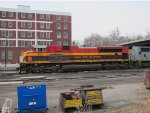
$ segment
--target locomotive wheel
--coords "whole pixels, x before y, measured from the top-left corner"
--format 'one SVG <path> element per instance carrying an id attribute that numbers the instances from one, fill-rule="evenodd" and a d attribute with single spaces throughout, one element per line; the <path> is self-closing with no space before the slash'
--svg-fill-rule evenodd
<path id="1" fill-rule="evenodd" d="M 28 73 L 31 73 L 32 71 L 32 69 L 29 65 L 26 69 L 27 74 Z"/>
<path id="2" fill-rule="evenodd" d="M 102 64 L 102 70 L 105 70 L 106 68 L 104 64 Z"/>
<path id="3" fill-rule="evenodd" d="M 52 73 L 58 73 L 59 71 L 59 69 L 57 68 L 53 69 L 52 68 Z"/>
<path id="4" fill-rule="evenodd" d="M 60 65 L 59 72 L 63 72 L 63 65 Z"/>
<path id="5" fill-rule="evenodd" d="M 40 73 L 44 73 L 45 72 L 44 68 L 41 68 L 40 71 Z"/>
<path id="6" fill-rule="evenodd" d="M 19 69 L 19 74 L 21 74 L 21 69 Z"/>

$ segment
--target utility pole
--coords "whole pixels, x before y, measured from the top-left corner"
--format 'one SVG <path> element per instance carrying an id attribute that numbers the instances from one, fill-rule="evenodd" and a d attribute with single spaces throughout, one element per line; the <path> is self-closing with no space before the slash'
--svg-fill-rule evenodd
<path id="1" fill-rule="evenodd" d="M 117 34 L 116 32 L 117 36 L 117 39 L 119 39 L 120 32 L 117 26 L 117 32 L 116 30 Z"/>

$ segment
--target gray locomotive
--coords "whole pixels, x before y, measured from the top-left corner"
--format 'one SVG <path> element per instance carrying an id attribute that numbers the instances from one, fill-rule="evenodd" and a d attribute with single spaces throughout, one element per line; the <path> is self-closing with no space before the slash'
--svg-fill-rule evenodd
<path id="1" fill-rule="evenodd" d="M 142 67 L 150 67 L 150 46 L 133 46 L 132 49 L 129 50 L 129 62 L 130 66 L 139 68 Z"/>

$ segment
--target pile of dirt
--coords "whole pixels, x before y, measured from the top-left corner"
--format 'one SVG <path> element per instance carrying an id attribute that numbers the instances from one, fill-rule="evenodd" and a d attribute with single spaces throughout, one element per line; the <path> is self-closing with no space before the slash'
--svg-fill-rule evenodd
<path id="1" fill-rule="evenodd" d="M 82 113 L 150 113 L 150 99 L 148 100 L 138 101 L 128 104 L 128 105 L 115 108 L 114 107 L 112 108 L 107 108 L 96 110 L 90 109 L 89 111 L 81 112 Z"/>
<path id="2" fill-rule="evenodd" d="M 150 113 L 150 99 L 147 100 L 139 101 L 137 101 L 132 103 L 125 106 L 123 106 L 119 108 L 112 108 L 104 110 L 104 113 Z"/>

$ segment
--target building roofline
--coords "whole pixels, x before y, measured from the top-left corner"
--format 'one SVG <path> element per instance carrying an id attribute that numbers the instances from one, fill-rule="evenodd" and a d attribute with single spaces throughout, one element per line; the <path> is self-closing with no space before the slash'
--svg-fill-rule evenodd
<path id="1" fill-rule="evenodd" d="M 44 10 L 46 11 L 38 10 L 27 9 L 17 8 L 6 8 L 0 7 L 0 11 L 4 11 L 17 12 L 31 13 L 35 13 L 46 14 L 59 15 L 64 15 L 71 16 L 71 13 L 69 12 L 62 12 L 52 11 L 48 11 Z"/>
<path id="2" fill-rule="evenodd" d="M 148 39 L 142 39 L 131 41 L 119 44 L 118 43 L 119 46 L 132 44 L 140 42 L 150 41 L 149 37 Z"/>

